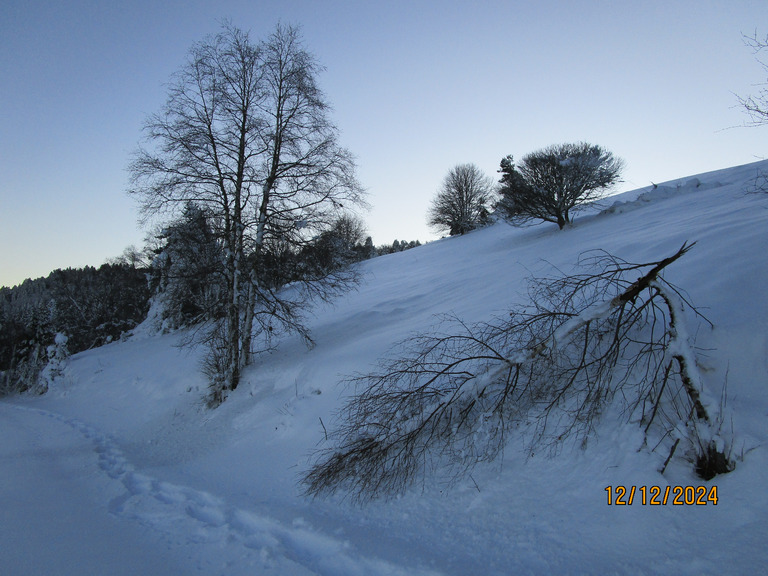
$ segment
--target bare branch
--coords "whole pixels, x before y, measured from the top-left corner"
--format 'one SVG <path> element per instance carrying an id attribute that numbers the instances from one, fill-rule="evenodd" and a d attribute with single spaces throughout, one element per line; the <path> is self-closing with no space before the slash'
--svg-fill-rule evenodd
<path id="1" fill-rule="evenodd" d="M 473 325 L 448 317 L 445 332 L 422 335 L 406 340 L 375 372 L 354 377 L 355 393 L 338 416 L 338 427 L 329 435 L 334 445 L 321 453 L 304 479 L 308 494 L 316 495 L 342 488 L 361 500 L 400 492 L 426 473 L 441 470 L 456 480 L 477 464 L 494 460 L 502 451 L 509 435 L 524 428 L 530 451 L 542 445 L 555 449 L 569 438 L 585 445 L 605 407 L 618 397 L 629 420 L 639 418 L 648 436 L 666 438 L 689 425 L 688 443 L 699 452 L 712 449 L 716 439 L 709 427 L 713 418 L 684 329 L 683 306 L 691 306 L 660 274 L 692 248 L 686 243 L 674 254 L 657 262 L 630 264 L 604 252 L 587 258 L 591 271 L 550 279 L 531 280 L 531 307 L 511 311 L 508 317 Z M 639 278 L 629 279 L 629 275 L 645 270 Z"/>
<path id="2" fill-rule="evenodd" d="M 737 96 L 738 101 L 749 117 L 751 121 L 746 126 L 760 126 L 768 124 L 768 89 L 765 82 L 758 84 L 760 88 L 757 94 L 746 97 Z M 755 30 L 753 35 L 749 36 L 743 35 L 745 44 L 752 49 L 756 59 L 765 73 L 768 73 L 768 63 L 765 59 L 761 59 L 761 55 L 762 51 L 768 49 L 768 35 L 760 37 Z"/>

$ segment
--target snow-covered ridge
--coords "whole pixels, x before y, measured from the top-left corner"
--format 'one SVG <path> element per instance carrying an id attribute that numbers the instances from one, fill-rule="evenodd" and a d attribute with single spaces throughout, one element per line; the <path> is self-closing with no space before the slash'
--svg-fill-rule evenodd
<path id="1" fill-rule="evenodd" d="M 311 350 L 290 338 L 245 373 L 239 389 L 217 410 L 204 409 L 205 382 L 199 371 L 200 350 L 178 350 L 180 334 L 148 335 L 75 355 L 44 397 L 20 397 L 0 404 L 3 520 L 0 524 L 4 572 L 19 574 L 454 574 L 730 574 L 759 572 L 768 562 L 768 495 L 763 487 L 768 466 L 768 302 L 764 296 L 768 270 L 768 195 L 746 193 L 767 161 L 649 186 L 608 199 L 603 213 L 586 213 L 564 232 L 548 224 L 519 229 L 502 224 L 362 263 L 363 284 L 331 305 L 317 306 L 310 326 L 317 345 Z M 699 374 L 715 397 L 727 382 L 727 432 L 738 460 L 735 472 L 716 478 L 718 506 L 607 506 L 606 486 L 700 485 L 685 462 L 672 463 L 663 477 L 656 470 L 656 455 L 640 448 L 640 430 L 607 417 L 587 450 L 565 450 L 553 460 L 539 455 L 527 461 L 512 439 L 500 465 L 475 470 L 471 479 L 450 488 L 433 479 L 392 502 L 376 502 L 362 509 L 340 498 L 312 501 L 302 496 L 296 482 L 350 390 L 341 383 L 346 376 L 367 371 L 404 337 L 433 328 L 444 313 L 472 322 L 485 320 L 527 300 L 526 278 L 570 271 L 584 252 L 600 248 L 634 263 L 667 257 L 687 241 L 698 244 L 664 273 L 716 326 L 690 324 L 699 352 Z M 121 541 L 132 553 L 113 552 Z"/>
<path id="2" fill-rule="evenodd" d="M 744 191 L 749 192 L 752 188 L 751 181 L 759 179 L 768 169 L 765 160 L 740 166 L 713 171 L 692 177 L 669 181 L 620 194 L 608 198 L 600 204 L 612 203 L 601 212 L 612 214 L 624 212 L 638 207 L 644 204 L 694 192 L 735 185 L 744 185 Z"/>

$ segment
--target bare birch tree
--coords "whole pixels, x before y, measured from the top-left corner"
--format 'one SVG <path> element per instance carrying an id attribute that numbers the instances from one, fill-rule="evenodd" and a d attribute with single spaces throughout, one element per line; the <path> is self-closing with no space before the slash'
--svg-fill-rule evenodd
<path id="1" fill-rule="evenodd" d="M 279 245 L 296 251 L 318 233 L 349 204 L 362 202 L 362 191 L 355 177 L 355 163 L 350 153 L 338 145 L 338 131 L 329 118 L 329 106 L 316 81 L 322 69 L 313 55 L 303 47 L 298 28 L 279 25 L 265 41 L 253 43 L 246 32 L 226 24 L 221 32 L 193 46 L 187 62 L 174 77 L 164 109 L 148 119 L 145 128 L 149 148 L 139 149 L 130 167 L 133 194 L 140 198 L 145 215 L 176 214 L 191 201 L 210 213 L 225 253 L 222 271 L 225 281 L 225 315 L 219 326 L 212 331 L 213 403 L 221 402 L 228 391 L 237 388 L 242 368 L 251 361 L 254 333 L 260 325 L 271 332 L 277 325 L 309 336 L 301 321 L 299 302 L 280 295 L 266 266 L 269 248 Z M 344 284 L 340 279 L 301 278 L 309 293 L 325 295 Z"/>

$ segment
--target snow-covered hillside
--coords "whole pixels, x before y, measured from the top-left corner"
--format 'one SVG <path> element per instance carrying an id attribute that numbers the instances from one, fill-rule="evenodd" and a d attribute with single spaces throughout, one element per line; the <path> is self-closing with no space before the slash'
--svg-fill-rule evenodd
<path id="1" fill-rule="evenodd" d="M 16 397 L 0 403 L 0 573 L 16 575 L 39 574 L 405 575 L 528 574 L 754 574 L 768 567 L 768 297 L 768 194 L 745 194 L 759 171 L 768 171 L 768 161 L 683 179 L 613 197 L 563 231 L 549 224 L 518 229 L 502 224 L 362 263 L 363 282 L 356 291 L 316 310 L 310 325 L 317 345 L 311 350 L 290 338 L 248 370 L 240 387 L 216 411 L 203 408 L 205 382 L 197 367 L 201 351 L 176 348 L 182 334 L 152 335 L 146 326 L 130 339 L 73 356 L 65 373 L 44 397 Z M 685 462 L 675 460 L 661 477 L 657 470 L 661 455 L 640 450 L 640 428 L 606 419 L 586 451 L 567 449 L 554 458 L 538 454 L 528 460 L 512 438 L 501 463 L 476 469 L 470 477 L 449 489 L 439 477 L 420 484 L 401 497 L 360 507 L 340 495 L 316 501 L 302 497 L 298 481 L 348 391 L 340 382 L 346 376 L 369 369 L 399 340 L 435 325 L 438 314 L 451 313 L 471 322 L 484 320 L 526 300 L 526 278 L 572 269 L 581 253 L 599 248 L 632 262 L 654 261 L 672 254 L 687 240 L 698 244 L 665 272 L 665 277 L 684 289 L 715 325 L 714 331 L 702 323 L 696 334 L 704 383 L 717 396 L 727 381 L 727 438 L 732 439 L 738 468 L 705 484 L 718 486 L 718 505 L 607 506 L 606 486 L 705 485 Z"/>

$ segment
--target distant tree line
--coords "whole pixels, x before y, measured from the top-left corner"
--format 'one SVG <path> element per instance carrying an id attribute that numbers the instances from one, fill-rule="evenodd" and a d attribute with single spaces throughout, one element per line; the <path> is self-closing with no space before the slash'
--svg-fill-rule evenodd
<path id="1" fill-rule="evenodd" d="M 28 280 L 13 288 L 0 287 L 0 395 L 15 391 L 32 390 L 42 392 L 46 390 L 43 371 L 50 361 L 61 362 L 63 353 L 74 353 L 113 341 L 145 319 L 148 308 L 150 292 L 145 269 L 125 264 L 105 264 L 97 268 L 90 268 L 56 270 L 44 279 Z"/>
<path id="2" fill-rule="evenodd" d="M 381 245 L 375 248 L 375 256 L 390 254 L 400 252 L 421 246 L 421 242 L 417 240 L 407 241 L 402 241 L 395 239 L 392 244 L 387 244 Z"/>
<path id="3" fill-rule="evenodd" d="M 222 265 L 226 257 L 224 244 L 216 234 L 213 216 L 190 201 L 179 217 L 152 235 L 143 248 L 128 247 L 122 255 L 99 267 L 57 269 L 44 278 L 26 280 L 17 287 L 0 287 L 0 396 L 25 391 L 44 393 L 67 356 L 120 339 L 145 320 L 153 303 L 159 331 L 212 324 L 225 317 L 225 280 Z M 403 251 L 420 245 L 419 241 L 401 241 L 375 246 L 361 219 L 349 214 L 342 214 L 325 230 L 295 250 L 275 242 L 264 255 L 262 265 L 263 282 L 267 289 L 278 291 L 299 278 L 335 275 L 340 278 L 350 277 L 352 264 L 378 256 Z"/>

